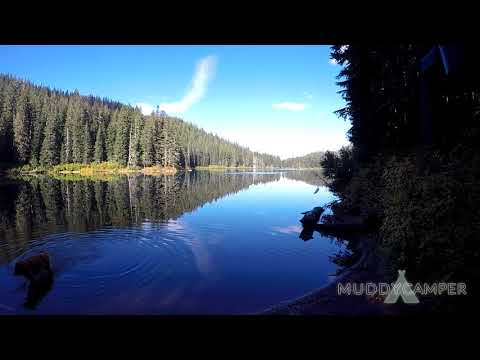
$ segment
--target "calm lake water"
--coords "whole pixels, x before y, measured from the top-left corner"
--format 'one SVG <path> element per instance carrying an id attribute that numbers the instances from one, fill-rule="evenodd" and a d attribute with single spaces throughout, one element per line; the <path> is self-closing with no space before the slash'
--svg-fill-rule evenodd
<path id="1" fill-rule="evenodd" d="M 295 298 L 329 283 L 338 267 L 329 258 L 345 248 L 342 242 L 313 233 L 313 239 L 305 241 L 298 237 L 301 231 L 300 213 L 333 200 L 334 196 L 324 187 L 314 194 L 320 182 L 315 172 L 197 172 L 193 171 L 171 176 L 125 176 L 108 179 L 89 180 L 72 177 L 57 179 L 46 177 L 30 177 L 19 180 L 3 180 L 0 185 L 0 314 L 231 314 L 254 313 L 284 301 Z M 23 307 L 27 291 L 27 282 L 22 278 L 12 276 L 15 262 L 46 250 L 51 256 L 55 277 L 52 289 L 40 300 L 34 311 Z"/>

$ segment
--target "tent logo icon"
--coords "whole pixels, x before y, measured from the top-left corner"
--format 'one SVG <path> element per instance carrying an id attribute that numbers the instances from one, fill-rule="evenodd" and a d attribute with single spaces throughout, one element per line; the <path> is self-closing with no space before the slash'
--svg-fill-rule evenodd
<path id="1" fill-rule="evenodd" d="M 405 270 L 398 270 L 399 275 L 395 283 L 390 291 L 386 297 L 383 303 L 389 304 L 393 304 L 397 302 L 400 296 L 405 304 L 418 304 L 419 300 L 412 289 L 405 276 Z"/>

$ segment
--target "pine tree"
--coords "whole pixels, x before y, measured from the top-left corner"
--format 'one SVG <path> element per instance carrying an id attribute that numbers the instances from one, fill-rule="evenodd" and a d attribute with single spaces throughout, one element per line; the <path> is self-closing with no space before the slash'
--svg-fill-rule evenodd
<path id="1" fill-rule="evenodd" d="M 115 135 L 116 137 L 116 127 L 118 115 L 119 112 L 118 109 L 114 109 L 110 114 L 108 123 L 106 127 L 106 143 L 107 159 L 113 161 L 114 159 Z M 103 118 L 105 118 L 106 111 L 105 110 Z"/>
<path id="2" fill-rule="evenodd" d="M 169 154 L 168 155 L 169 147 L 169 138 L 166 120 L 162 119 L 156 118 L 156 124 L 157 128 L 156 135 L 157 133 L 156 142 L 156 163 L 161 166 L 167 166 Z"/>
<path id="3" fill-rule="evenodd" d="M 94 160 L 97 162 L 102 162 L 106 160 L 106 152 L 105 133 L 104 126 L 103 122 L 100 122 L 97 128 L 97 132 L 95 144 L 95 149 Z"/>
<path id="4" fill-rule="evenodd" d="M 85 122 L 84 129 L 84 148 L 83 159 L 83 163 L 87 164 L 91 162 L 93 159 L 93 147 L 91 134 L 90 129 L 89 122 Z"/>
<path id="5" fill-rule="evenodd" d="M 31 148 L 32 118 L 32 108 L 28 96 L 27 89 L 23 87 L 19 98 L 16 105 L 16 111 L 13 124 L 15 157 L 18 162 L 23 163 L 27 163 L 30 157 Z"/>
<path id="6" fill-rule="evenodd" d="M 60 153 L 59 120 L 61 117 L 61 113 L 55 109 L 51 109 L 47 112 L 45 129 L 43 143 L 41 148 L 40 159 L 40 163 L 47 166 L 56 165 L 60 163 Z"/>
<path id="7" fill-rule="evenodd" d="M 16 91 L 17 83 L 14 81 L 7 82 L 2 89 L 4 93 L 2 107 L 0 113 L 0 159 L 6 162 L 13 161 L 13 120 L 15 112 L 16 100 Z"/>
<path id="8" fill-rule="evenodd" d="M 83 162 L 85 146 L 85 133 L 84 118 L 82 115 L 83 111 L 81 103 L 77 105 L 74 109 L 74 118 L 76 121 L 72 124 L 71 128 L 72 138 L 72 154 L 73 162 L 77 163 L 81 163 Z"/>
<path id="9" fill-rule="evenodd" d="M 142 160 L 143 166 L 153 166 L 156 160 L 155 152 L 156 153 L 155 145 L 156 131 L 155 122 L 153 117 L 146 117 L 144 129 L 142 139 Z"/>
<path id="10" fill-rule="evenodd" d="M 170 166 L 176 166 L 180 164 L 181 162 L 181 149 L 177 142 L 175 138 L 173 136 L 172 145 L 172 146 L 170 154 Z"/>
<path id="11" fill-rule="evenodd" d="M 80 120 L 79 108 L 78 99 L 74 98 L 71 98 L 68 103 L 66 112 L 66 116 L 64 129 L 62 149 L 61 160 L 62 163 L 70 163 L 76 161 L 78 157 L 77 154 L 80 150 L 78 147 L 79 144 L 78 139 L 78 132 L 76 129 Z"/>
<path id="12" fill-rule="evenodd" d="M 39 164 L 40 160 L 40 154 L 43 141 L 44 133 L 44 128 L 46 123 L 47 111 L 47 97 L 40 98 L 36 93 L 32 100 L 33 109 L 32 124 L 33 129 L 32 142 L 31 159 L 31 163 L 35 166 Z"/>
<path id="13" fill-rule="evenodd" d="M 119 113 L 116 125 L 116 131 L 114 149 L 114 155 L 115 161 L 124 166 L 127 165 L 128 158 L 129 140 L 130 125 L 129 120 L 129 116 L 128 109 L 122 108 Z"/>
<path id="14" fill-rule="evenodd" d="M 139 109 L 132 110 L 131 119 L 132 124 L 130 128 L 129 145 L 128 166 L 137 166 L 140 164 L 141 150 L 141 134 L 142 130 L 141 125 L 142 121 L 141 116 Z"/>

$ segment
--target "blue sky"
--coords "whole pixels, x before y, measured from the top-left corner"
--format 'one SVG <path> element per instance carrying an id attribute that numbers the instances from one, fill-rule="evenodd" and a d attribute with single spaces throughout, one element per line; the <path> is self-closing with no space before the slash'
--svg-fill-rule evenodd
<path id="1" fill-rule="evenodd" d="M 340 67 L 329 60 L 329 46 L 274 46 L 270 45 L 242 46 L 47 46 L 37 45 L 33 46 L 0 46 L 0 72 L 14 75 L 36 83 L 63 90 L 77 90 L 84 95 L 92 94 L 135 105 L 140 103 L 145 112 L 157 104 L 169 114 L 175 115 L 226 138 L 256 150 L 286 157 L 303 155 L 309 152 L 328 149 L 335 150 L 348 143 L 345 134 L 349 127 L 348 123 L 336 117 L 332 112 L 344 105 L 334 81 Z"/>

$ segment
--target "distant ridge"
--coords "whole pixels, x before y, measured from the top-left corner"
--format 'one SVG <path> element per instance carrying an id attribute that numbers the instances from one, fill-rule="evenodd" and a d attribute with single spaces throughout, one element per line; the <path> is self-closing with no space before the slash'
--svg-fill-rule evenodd
<path id="1" fill-rule="evenodd" d="M 325 157 L 325 151 L 317 151 L 319 152 L 314 152 L 307 154 L 303 156 L 289 158 L 282 160 L 282 167 L 287 168 L 319 168 L 321 160 Z"/>

